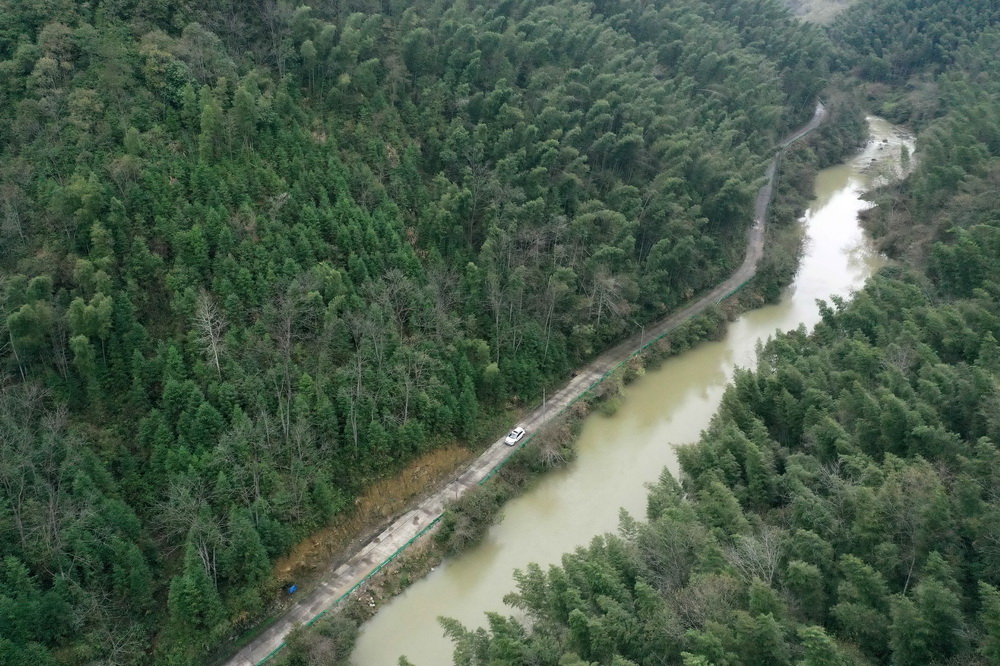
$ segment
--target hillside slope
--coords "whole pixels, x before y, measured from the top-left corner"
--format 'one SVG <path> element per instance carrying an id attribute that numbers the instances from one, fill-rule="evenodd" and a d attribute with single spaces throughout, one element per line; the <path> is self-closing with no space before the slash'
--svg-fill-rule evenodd
<path id="1" fill-rule="evenodd" d="M 277 592 L 270 563 L 309 532 L 349 508 L 357 489 L 434 445 L 479 439 L 485 418 L 538 396 L 546 383 L 730 272 L 739 260 L 754 192 L 776 138 L 806 119 L 826 75 L 826 43 L 814 29 L 793 23 L 775 2 L 532 2 L 384 5 L 334 3 L 315 9 L 282 2 L 56 2 L 5 3 L 0 9 L 0 139 L 0 335 L 5 373 L 0 394 L 0 608 L 4 609 L 0 649 L 11 663 L 197 663 L 204 650 L 252 623 Z"/>

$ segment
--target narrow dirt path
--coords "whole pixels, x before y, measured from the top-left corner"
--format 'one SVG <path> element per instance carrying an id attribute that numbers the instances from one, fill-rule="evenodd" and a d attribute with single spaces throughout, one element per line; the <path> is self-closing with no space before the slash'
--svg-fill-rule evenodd
<path id="1" fill-rule="evenodd" d="M 489 476 L 515 449 L 504 444 L 502 438 L 495 442 L 456 479 L 423 500 L 363 547 L 344 564 L 328 572 L 323 581 L 288 610 L 284 615 L 226 662 L 226 666 L 255 666 L 265 661 L 283 646 L 285 637 L 297 623 L 307 624 L 340 601 L 435 523 L 442 513 L 446 502 L 457 497 Z M 811 121 L 779 143 L 779 151 L 768 167 L 766 184 L 761 188 L 755 202 L 755 221 L 748 233 L 747 253 L 742 265 L 732 276 L 690 304 L 609 350 L 578 371 L 573 379 L 517 424 L 532 433 L 556 416 L 615 368 L 636 353 L 640 346 L 647 346 L 686 320 L 703 312 L 738 289 L 754 275 L 763 252 L 765 219 L 773 190 L 774 177 L 779 159 L 789 145 L 817 128 L 828 117 L 825 106 L 819 102 Z"/>

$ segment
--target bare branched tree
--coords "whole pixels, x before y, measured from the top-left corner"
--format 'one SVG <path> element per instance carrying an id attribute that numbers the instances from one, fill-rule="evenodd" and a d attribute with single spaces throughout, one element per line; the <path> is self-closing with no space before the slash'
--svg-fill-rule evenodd
<path id="1" fill-rule="evenodd" d="M 186 476 L 179 476 L 171 479 L 166 499 L 159 504 L 157 512 L 157 525 L 170 547 L 169 553 L 182 545 L 184 536 L 189 534 L 194 525 L 198 522 L 199 518 L 209 506 L 209 493 L 207 487 L 202 483 Z"/>
<path id="2" fill-rule="evenodd" d="M 596 316 L 596 324 L 600 326 L 605 310 L 610 310 L 613 315 L 617 317 L 628 311 L 628 304 L 623 295 L 624 286 L 621 277 L 602 269 L 595 275 L 590 296 L 592 316 Z"/>
<path id="3" fill-rule="evenodd" d="M 687 585 L 692 573 L 696 570 L 699 559 L 709 541 L 708 532 L 704 527 L 696 523 L 671 520 L 665 520 L 651 524 L 642 529 L 636 542 L 639 553 L 648 570 L 648 578 L 652 584 L 664 594 L 669 594 Z"/>
<path id="4" fill-rule="evenodd" d="M 147 643 L 146 633 L 133 607 L 124 605 L 108 590 L 99 588 L 86 594 L 80 594 L 72 612 L 66 620 L 73 628 L 93 627 L 95 639 L 100 641 L 104 649 L 99 662 L 103 666 L 126 666 L 130 664 L 141 663 L 145 660 Z"/>
<path id="5" fill-rule="evenodd" d="M 375 320 L 380 313 L 379 308 L 373 308 L 379 312 L 350 313 L 345 319 L 354 347 L 353 367 L 345 371 L 352 381 L 347 393 L 347 398 L 350 404 L 348 418 L 356 455 L 359 451 L 360 442 L 359 421 L 359 406 L 364 397 L 370 397 L 367 390 L 366 377 L 369 360 L 374 360 L 376 368 L 380 368 L 385 339 L 385 327 L 378 326 Z"/>
<path id="6" fill-rule="evenodd" d="M 434 308 L 425 308 L 417 313 L 423 312 L 425 318 L 424 327 L 432 332 L 438 342 L 450 339 L 456 335 L 458 328 L 458 322 L 453 313 L 462 311 L 458 306 L 461 291 L 459 287 L 459 275 L 452 269 L 435 267 L 428 270 L 428 289 Z"/>
<path id="7" fill-rule="evenodd" d="M 426 353 L 416 350 L 407 350 L 402 361 L 396 371 L 402 378 L 403 399 L 401 421 L 404 425 L 408 421 L 410 404 L 413 396 L 427 389 L 434 376 L 429 373 L 434 363 L 433 359 Z"/>
<path id="8" fill-rule="evenodd" d="M 8 184 L 7 186 L 0 188 L 0 202 L 2 202 L 2 210 L 3 216 L 0 222 L 0 229 L 6 238 L 11 238 L 16 234 L 21 241 L 26 240 L 23 228 L 21 210 L 21 202 L 24 198 L 21 189 L 16 185 Z"/>
<path id="9" fill-rule="evenodd" d="M 25 368 L 18 353 L 13 334 L 9 329 L 6 324 L 9 313 L 4 300 L 0 299 L 0 331 L 3 335 L 4 343 L 0 347 L 0 351 L 9 348 L 17 366 L 22 381 L 26 381 L 27 377 Z M 8 274 L 0 272 L 0 292 L 3 291 L 9 278 Z"/>
<path id="10" fill-rule="evenodd" d="M 757 578 L 769 585 L 773 582 L 784 547 L 784 530 L 764 523 L 759 530 L 750 536 L 742 535 L 738 536 L 734 545 L 726 550 L 725 554 L 727 559 L 747 582 Z"/>
<path id="11" fill-rule="evenodd" d="M 296 344 L 314 338 L 320 329 L 321 313 L 317 306 L 315 278 L 307 274 L 294 279 L 285 290 L 278 292 L 268 314 L 270 335 L 277 347 L 277 362 L 274 369 L 270 374 L 279 408 L 278 414 L 284 439 L 287 443 L 291 434 L 291 409 L 294 399 L 295 384 L 293 354 Z"/>
<path id="12" fill-rule="evenodd" d="M 738 607 L 741 602 L 742 592 L 741 586 L 735 578 L 725 575 L 710 574 L 696 578 L 691 584 L 680 589 L 668 598 L 668 604 L 675 609 L 684 629 L 700 629 L 711 621 L 721 621 L 733 609 Z"/>
<path id="13" fill-rule="evenodd" d="M 248 419 L 237 420 L 220 438 L 215 454 L 221 465 L 226 471 L 232 487 L 233 498 L 250 510 L 254 523 L 258 522 L 265 478 L 273 468 L 273 453 L 267 435 L 268 418 L 264 415 L 252 422 Z M 223 497 L 216 499 L 228 502 L 229 498 Z"/>
<path id="14" fill-rule="evenodd" d="M 218 376 L 221 380 L 221 356 L 224 352 L 224 335 L 226 327 L 226 323 L 219 309 L 211 295 L 203 290 L 198 297 L 193 321 L 200 345 L 208 361 L 217 371 Z"/>
<path id="15" fill-rule="evenodd" d="M 0 488 L 3 492 L 11 518 L 19 536 L 21 548 L 25 549 L 28 544 L 29 523 L 27 515 L 31 492 L 32 479 L 31 451 L 34 442 L 30 430 L 18 424 L 14 418 L 7 418 L 14 403 L 10 396 L 13 391 L 5 390 L 0 394 L 0 439 L 4 444 L 0 447 Z"/>
<path id="16" fill-rule="evenodd" d="M 370 303 L 378 303 L 386 314 L 391 316 L 400 339 L 404 339 L 404 333 L 412 313 L 417 310 L 416 299 L 417 288 L 413 281 L 404 272 L 397 268 L 391 268 L 378 280 L 366 283 L 363 289 L 366 301 Z"/>

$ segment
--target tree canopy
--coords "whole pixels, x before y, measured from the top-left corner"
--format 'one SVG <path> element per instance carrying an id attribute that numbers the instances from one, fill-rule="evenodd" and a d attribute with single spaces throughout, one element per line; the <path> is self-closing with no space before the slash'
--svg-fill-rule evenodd
<path id="1" fill-rule="evenodd" d="M 576 2 L 367 3 L 354 0 L 311 7 L 281 0 L 184 2 L 29 0 L 0 6 L 0 363 L 0 528 L 6 607 L 30 609 L 0 629 L 0 650 L 11 663 L 200 663 L 206 650 L 258 619 L 276 592 L 269 565 L 300 539 L 348 508 L 360 487 L 436 445 L 481 440 L 484 416 L 527 403 L 582 361 L 721 278 L 740 261 L 754 193 L 779 135 L 806 118 L 826 78 L 828 44 L 819 30 L 794 22 L 775 1 Z"/>
<path id="2" fill-rule="evenodd" d="M 651 489 L 644 521 L 623 515 L 619 534 L 601 536 L 545 571 L 534 565 L 516 575 L 517 590 L 505 599 L 518 613 L 517 619 L 490 615 L 488 627 L 472 631 L 445 619 L 445 630 L 455 641 L 455 664 L 891 664 L 994 663 L 997 659 L 1000 499 L 997 494 L 1000 457 L 998 418 L 1000 296 L 998 167 L 1000 90 L 995 83 L 997 20 L 992 3 L 861 2 L 846 11 L 830 31 L 839 48 L 868 76 L 898 87 L 874 97 L 922 126 L 915 169 L 905 181 L 877 189 L 866 222 L 888 251 L 908 262 L 888 266 L 851 298 L 818 303 L 822 320 L 811 333 L 803 328 L 780 334 L 759 349 L 756 369 L 738 371 L 700 442 L 680 449 L 681 479 L 665 473 Z M 939 92 L 933 108 L 915 105 Z"/>

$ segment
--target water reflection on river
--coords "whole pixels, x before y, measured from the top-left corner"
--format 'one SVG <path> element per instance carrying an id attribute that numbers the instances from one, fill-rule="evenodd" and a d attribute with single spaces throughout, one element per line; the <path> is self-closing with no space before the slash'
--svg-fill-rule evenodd
<path id="1" fill-rule="evenodd" d="M 589 542 L 592 536 L 617 529 L 620 506 L 638 518 L 644 515 L 647 482 L 655 480 L 664 466 L 677 473 L 674 444 L 693 442 L 707 425 L 736 366 L 753 365 L 756 341 L 804 323 L 809 328 L 819 319 L 815 301 L 855 291 L 882 263 L 858 228 L 857 213 L 869 205 L 859 198 L 868 181 L 898 162 L 901 144 L 913 151 L 913 140 L 884 121 L 870 118 L 872 138 L 862 154 L 849 163 L 822 171 L 816 181 L 816 200 L 803 218 L 808 242 L 799 272 L 779 304 L 747 313 L 731 324 L 724 341 L 704 344 L 672 360 L 628 387 L 628 398 L 614 417 L 592 416 L 585 422 L 574 465 L 544 477 L 531 491 L 506 505 L 503 521 L 492 529 L 482 546 L 442 565 L 385 607 L 364 626 L 352 659 L 353 666 L 395 666 L 403 653 L 417 666 L 440 666 L 451 663 L 451 646 L 435 619 L 444 614 L 473 627 L 485 624 L 484 611 L 508 612 L 501 598 L 514 587 L 512 571 L 534 561 L 544 565 L 558 562 L 561 554 Z"/>

